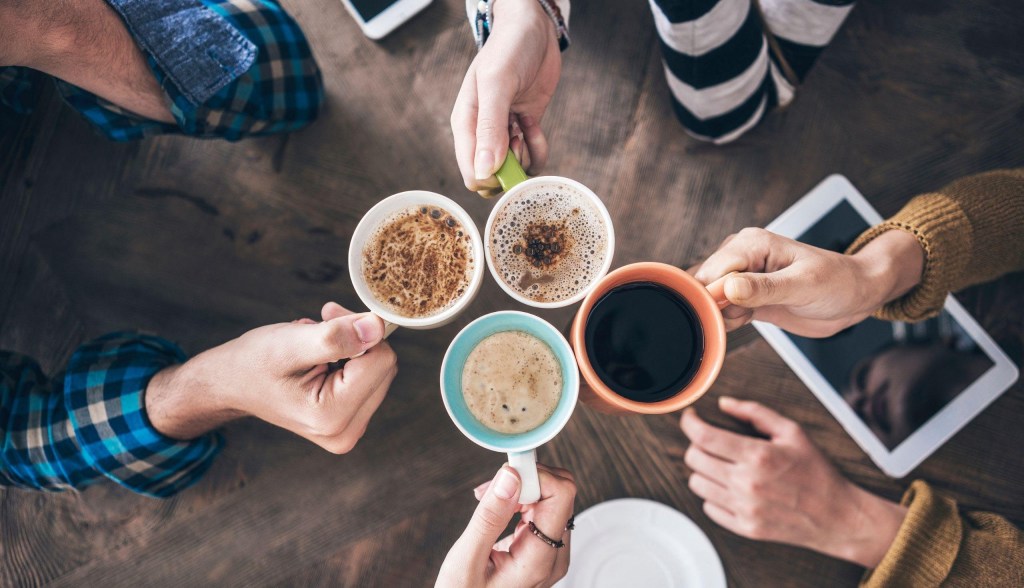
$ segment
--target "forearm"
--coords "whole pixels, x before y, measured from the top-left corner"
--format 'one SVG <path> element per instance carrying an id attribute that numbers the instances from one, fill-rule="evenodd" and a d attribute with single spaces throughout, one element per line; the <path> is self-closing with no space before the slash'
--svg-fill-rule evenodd
<path id="1" fill-rule="evenodd" d="M 154 427 L 168 437 L 181 440 L 193 439 L 216 429 L 233 419 L 243 416 L 241 412 L 231 408 L 228 402 L 215 387 L 208 384 L 209 380 L 204 373 L 207 368 L 204 356 L 202 354 L 185 363 L 168 367 L 155 374 L 146 389 L 144 399 L 147 413 Z"/>
<path id="2" fill-rule="evenodd" d="M 891 301 L 899 298 L 917 286 L 920 281 L 924 270 L 925 252 L 916 238 L 912 234 L 902 231 L 894 230 L 885 232 L 869 242 L 852 256 L 861 268 L 861 286 L 863 290 L 861 298 L 864 302 L 866 312 L 874 312 Z"/>
<path id="3" fill-rule="evenodd" d="M 850 248 L 849 253 L 858 253 L 888 233 L 902 232 L 915 238 L 925 253 L 925 262 L 918 284 L 908 292 L 888 302 L 877 314 L 882 319 L 911 321 L 926 318 L 939 312 L 947 295 L 968 286 L 990 280 L 1007 273 L 1024 269 L 1024 169 L 994 171 L 967 177 L 952 183 L 936 193 L 924 194 L 915 198 L 893 217 L 862 234 Z"/>
<path id="4" fill-rule="evenodd" d="M 90 0 L 46 2 L 42 0 L 11 0 L 0 4 L 0 65 L 17 65 L 39 70 L 90 92 L 140 116 L 165 122 L 173 122 L 166 97 L 148 66 L 145 55 L 135 42 L 121 18 L 104 0 Z"/>

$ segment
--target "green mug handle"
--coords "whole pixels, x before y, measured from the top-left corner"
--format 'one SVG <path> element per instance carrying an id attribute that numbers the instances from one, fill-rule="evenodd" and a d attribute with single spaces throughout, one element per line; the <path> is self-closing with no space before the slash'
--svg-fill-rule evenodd
<path id="1" fill-rule="evenodd" d="M 503 191 L 507 191 L 519 184 L 528 179 L 527 175 L 510 148 L 503 163 L 495 174 L 501 186 Z"/>

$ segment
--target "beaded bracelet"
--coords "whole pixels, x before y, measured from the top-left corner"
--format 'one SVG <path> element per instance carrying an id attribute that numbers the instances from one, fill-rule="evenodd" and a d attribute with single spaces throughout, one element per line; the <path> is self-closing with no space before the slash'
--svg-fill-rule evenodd
<path id="1" fill-rule="evenodd" d="M 492 4 L 494 0 L 478 0 L 473 29 L 474 36 L 478 49 L 482 48 L 491 33 L 492 25 Z M 537 0 L 544 11 L 554 23 L 559 44 L 560 51 L 564 51 L 570 46 L 570 40 L 568 28 L 557 4 L 550 0 Z"/>

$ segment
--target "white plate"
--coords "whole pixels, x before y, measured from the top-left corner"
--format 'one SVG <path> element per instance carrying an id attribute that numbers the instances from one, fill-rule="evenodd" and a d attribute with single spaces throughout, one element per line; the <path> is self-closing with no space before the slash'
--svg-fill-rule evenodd
<path id="1" fill-rule="evenodd" d="M 557 584 L 557 588 L 601 588 L 641 586 L 645 588 L 678 587 L 725 588 L 727 584 L 722 564 L 709 539 L 693 521 L 678 511 L 661 503 L 644 499 L 627 498 L 603 502 L 588 509 L 576 516 L 571 545 L 571 562 L 567 576 Z"/>

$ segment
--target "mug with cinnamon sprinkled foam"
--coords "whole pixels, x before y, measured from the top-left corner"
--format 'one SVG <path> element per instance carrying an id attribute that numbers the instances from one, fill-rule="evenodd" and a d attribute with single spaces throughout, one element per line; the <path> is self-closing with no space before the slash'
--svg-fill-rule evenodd
<path id="1" fill-rule="evenodd" d="M 463 208 L 445 196 L 427 191 L 414 190 L 395 194 L 379 202 L 364 215 L 352 235 L 348 253 L 349 274 L 356 293 L 369 310 L 385 321 L 386 336 L 399 326 L 415 329 L 435 328 L 450 322 L 471 303 L 482 284 L 484 262 L 482 241 L 473 220 Z"/>

